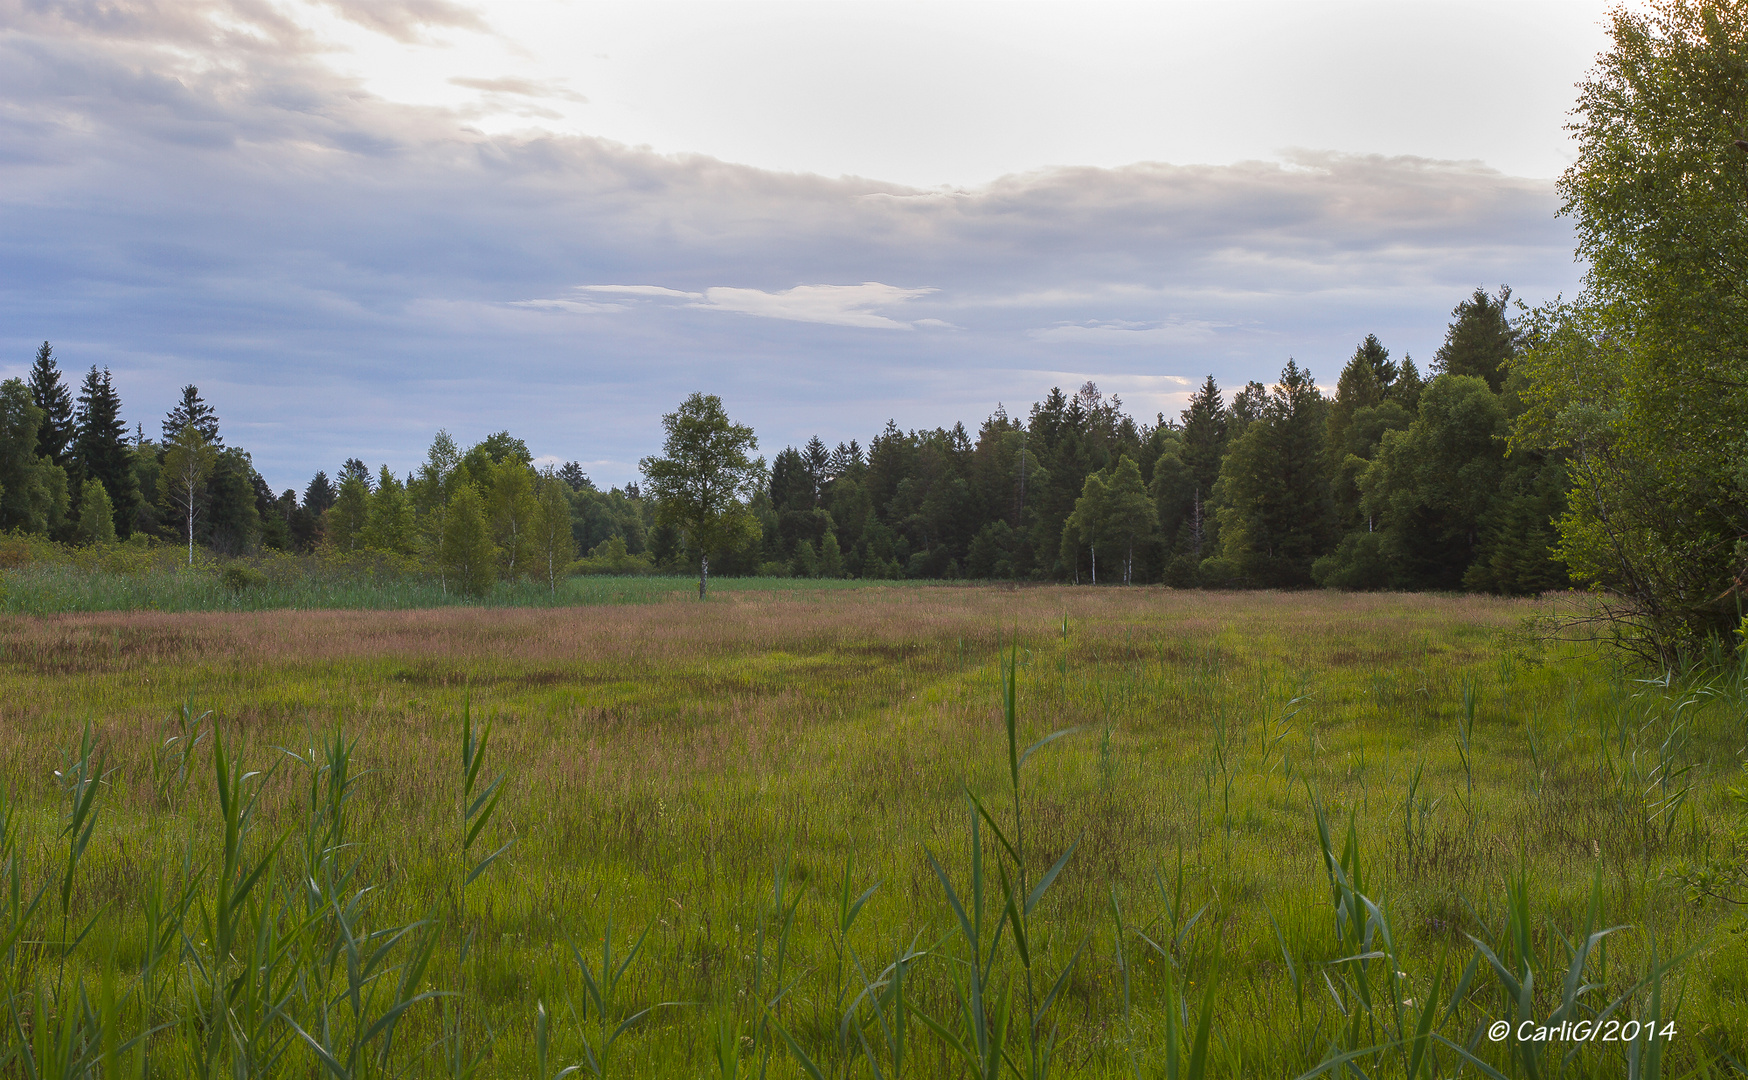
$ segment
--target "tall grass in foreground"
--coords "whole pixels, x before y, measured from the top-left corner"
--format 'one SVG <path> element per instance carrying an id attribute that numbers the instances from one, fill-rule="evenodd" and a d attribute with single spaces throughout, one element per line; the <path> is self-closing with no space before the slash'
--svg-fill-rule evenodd
<path id="1" fill-rule="evenodd" d="M 860 881 L 850 856 L 832 887 L 814 889 L 787 855 L 776 861 L 746 952 L 714 955 L 684 1000 L 655 1001 L 642 971 L 652 923 L 617 929 L 613 898 L 599 893 L 545 912 L 551 947 L 540 970 L 508 971 L 490 962 L 489 918 L 468 891 L 489 877 L 512 842 L 494 817 L 514 772 L 487 762 L 492 735 L 463 708 L 446 790 L 455 812 L 426 860 L 395 873 L 396 853 L 360 822 L 356 742 L 337 727 L 245 766 L 232 740 L 186 707 L 152 760 L 154 788 L 184 834 L 138 892 L 93 889 L 89 860 L 106 838 L 115 777 L 88 725 L 57 771 L 54 807 L 27 805 L 0 791 L 0 992 L 5 996 L 0 1075 L 37 1078 L 537 1075 L 649 1075 L 623 1061 L 619 1045 L 664 1012 L 667 1036 L 727 1078 L 966 1076 L 1039 1080 L 1072 1072 L 1193 1080 L 1208 1076 L 1547 1077 L 1709 1075 L 1740 1068 L 1734 1034 L 1686 1027 L 1683 964 L 1701 942 L 1672 950 L 1639 905 L 1611 891 L 1598 858 L 1582 914 L 1537 904 L 1545 893 L 1526 866 L 1479 894 L 1455 896 L 1450 925 L 1410 933 L 1374 869 L 1385 854 L 1361 842 L 1361 803 L 1348 799 L 1345 827 L 1283 747 L 1304 690 L 1246 731 L 1221 731 L 1207 782 L 1225 787 L 1220 827 L 1227 835 L 1258 807 L 1232 803 L 1230 775 L 1246 758 L 1266 800 L 1310 809 L 1303 850 L 1327 884 L 1323 899 L 1271 924 L 1274 995 L 1234 969 L 1256 965 L 1253 942 L 1237 939 L 1234 898 L 1206 888 L 1213 866 L 1165 871 L 1165 852 L 1132 853 L 1155 864 L 1139 897 L 1081 858 L 1082 842 L 1042 820 L 1053 809 L 1028 787 L 1033 771 L 1069 744 L 1072 727 L 1029 736 L 1020 701 L 1024 651 L 1013 644 L 999 661 L 1000 767 L 968 771 L 956 793 L 964 826 L 925 854 L 930 877 L 884 946 L 869 946 L 858 919 L 885 883 Z M 1611 795 L 1644 854 L 1667 842 L 1691 793 L 1681 741 L 1694 711 L 1719 700 L 1740 717 L 1746 671 L 1724 677 L 1639 683 L 1600 732 Z M 1464 819 L 1474 821 L 1477 689 L 1464 686 L 1458 736 Z M 1409 844 L 1396 857 L 1430 861 L 1417 767 L 1403 803 Z M 513 1029 L 488 1021 L 508 977 L 535 990 Z M 1108 899 L 1093 918 L 1052 902 L 1054 890 L 1076 877 Z M 798 934 L 817 916 L 830 952 L 800 955 Z M 1081 980 L 1095 957 L 1121 984 L 1101 994 Z M 297 792 L 271 812 L 266 791 Z"/>

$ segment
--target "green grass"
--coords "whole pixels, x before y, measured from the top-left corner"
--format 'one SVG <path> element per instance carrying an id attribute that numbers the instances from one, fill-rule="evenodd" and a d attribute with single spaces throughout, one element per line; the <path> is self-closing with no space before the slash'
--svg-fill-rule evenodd
<path id="1" fill-rule="evenodd" d="M 76 1059 L 61 1075 L 133 1075 L 143 1051 L 151 1075 L 322 1075 L 556 1074 L 570 1064 L 626 1076 L 916 1076 L 1011 1075 L 1297 1077 L 1345 1059 L 1364 1076 L 1722 1075 L 1748 1053 L 1748 947 L 1731 903 L 1748 838 L 1742 674 L 1650 683 L 1593 646 L 1544 643 L 1524 632 L 1538 605 L 1476 598 L 1182 593 L 1148 589 L 790 589 L 770 583 L 711 601 L 560 609 L 75 615 L 0 623 L 0 781 L 11 794 L 1 874 L 18 871 L 18 943 L 1 952 L 13 1062 Z M 1486 1022 L 1591 1016 L 1674 1027 L 1654 1043 L 1490 1043 Z M 1028 745 L 1062 728 L 1076 729 L 1023 761 Z"/>
<path id="2" fill-rule="evenodd" d="M 374 574 L 301 566 L 286 572 L 268 572 L 246 585 L 227 584 L 221 573 L 212 567 L 139 569 L 125 572 L 45 563 L 7 571 L 0 593 L 0 613 L 37 616 L 74 612 L 127 611 L 200 612 L 298 610 L 413 610 L 454 606 L 517 607 L 557 607 L 654 603 L 696 597 L 697 579 L 681 577 L 571 577 L 560 582 L 556 589 L 533 581 L 497 582 L 485 596 L 474 597 L 446 590 L 436 578 L 407 574 Z M 778 578 L 716 578 L 709 585 L 713 592 L 771 592 L 879 587 L 892 583 L 856 580 L 832 581 Z"/>

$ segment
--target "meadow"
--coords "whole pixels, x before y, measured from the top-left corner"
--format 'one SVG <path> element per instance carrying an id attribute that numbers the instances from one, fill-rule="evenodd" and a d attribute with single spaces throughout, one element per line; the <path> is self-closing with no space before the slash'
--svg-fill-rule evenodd
<path id="1" fill-rule="evenodd" d="M 592 606 L 74 613 L 0 620 L 1 980 L 9 1004 L 0 1073 L 9 1076 L 431 1076 L 922 1077 L 1676 1076 L 1729 1074 L 1748 1058 L 1748 945 L 1743 936 L 1745 670 L 1725 651 L 1675 677 L 1637 670 L 1600 644 L 1556 642 L 1537 632 L 1548 602 L 1385 594 L 1204 593 L 1147 588 L 772 587 L 687 599 L 679 588 Z M 1605 1036 L 1587 1041 L 1490 1039 L 1496 1021 L 1599 1022 Z"/>

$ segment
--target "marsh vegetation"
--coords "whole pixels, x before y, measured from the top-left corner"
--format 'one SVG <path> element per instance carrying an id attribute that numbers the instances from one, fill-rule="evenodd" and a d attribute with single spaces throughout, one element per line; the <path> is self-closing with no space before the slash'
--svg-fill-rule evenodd
<path id="1" fill-rule="evenodd" d="M 1747 1049 L 1748 953 L 1743 941 L 1743 673 L 1721 652 L 1688 676 L 1649 679 L 1592 645 L 1549 643 L 1523 631 L 1540 604 L 1479 597 L 895 587 L 722 593 L 711 601 L 519 609 L 78 614 L 9 620 L 1 627 L 7 904 L 0 924 L 9 1076 L 399 1075 L 846 1076 L 1297 1076 L 1350 1067 L 1367 1076 L 1646 1076 L 1728 1071 Z M 1583 1044 L 1490 1042 L 1487 1023 L 1597 1019 L 1656 1024 L 1656 1038 Z"/>

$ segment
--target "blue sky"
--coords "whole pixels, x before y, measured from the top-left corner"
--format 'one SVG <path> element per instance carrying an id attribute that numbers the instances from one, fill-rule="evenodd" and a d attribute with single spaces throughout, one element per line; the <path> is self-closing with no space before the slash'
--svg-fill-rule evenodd
<path id="1" fill-rule="evenodd" d="M 1328 383 L 1364 334 L 1428 362 L 1453 305 L 1476 286 L 1506 284 L 1532 302 L 1575 291 L 1582 277 L 1552 181 L 1570 157 L 1563 126 L 1574 83 L 1603 44 L 1600 4 L 688 5 L 463 4 L 437 0 L 0 1 L 0 373 L 18 375 L 47 338 L 73 381 L 91 363 L 113 369 L 129 421 L 155 428 L 184 382 L 196 382 L 272 485 L 298 487 L 352 455 L 406 472 L 441 426 L 465 442 L 508 427 L 542 457 L 580 460 L 600 482 L 624 483 L 659 442 L 659 416 L 695 389 L 719 394 L 771 452 L 809 437 L 865 440 L 892 418 L 905 428 L 978 420 L 1092 378 L 1142 416 L 1173 415 L 1199 378 L 1270 380 L 1291 355 Z"/>

